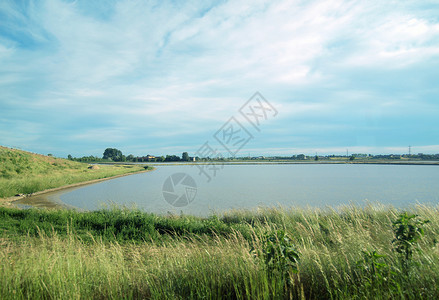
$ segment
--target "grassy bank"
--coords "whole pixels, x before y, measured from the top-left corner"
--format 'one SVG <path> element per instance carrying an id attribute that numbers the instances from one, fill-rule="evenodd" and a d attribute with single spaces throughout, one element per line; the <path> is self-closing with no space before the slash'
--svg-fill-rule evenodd
<path id="1" fill-rule="evenodd" d="M 82 182 L 140 171 L 144 170 L 143 166 L 137 165 L 118 165 L 114 166 L 110 165 L 100 166 L 94 169 L 90 169 L 88 164 L 81 163 L 53 157 L 35 154 L 19 150 L 6 148 L 0 146 L 0 198 L 10 197 L 19 194 L 29 194 L 44 190 Z"/>
<path id="2" fill-rule="evenodd" d="M 417 218 L 409 219 L 417 228 L 423 228 L 425 235 L 411 245 L 415 251 L 406 260 L 404 253 L 398 253 L 398 242 L 393 242 L 399 225 L 391 223 L 400 218 L 401 212 L 391 208 L 370 206 L 365 208 L 348 207 L 337 210 L 268 209 L 256 211 L 234 211 L 221 216 L 202 218 L 187 216 L 159 216 L 134 210 L 115 209 L 90 212 L 0 209 L 0 299 L 94 298 L 211 299 L 221 298 L 238 299 L 372 299 L 437 299 L 439 295 L 436 284 L 439 280 L 439 252 L 437 243 L 439 207 L 416 207 L 410 212 L 419 215 L 418 220 L 431 220 L 427 224 L 413 222 Z"/>

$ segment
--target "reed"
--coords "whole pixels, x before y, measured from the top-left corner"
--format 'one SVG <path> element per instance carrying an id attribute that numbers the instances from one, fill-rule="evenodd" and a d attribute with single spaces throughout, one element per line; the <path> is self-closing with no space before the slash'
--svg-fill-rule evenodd
<path id="1" fill-rule="evenodd" d="M 418 242 L 419 251 L 413 253 L 410 266 L 402 263 L 393 243 L 394 235 L 392 224 L 402 212 L 396 209 L 379 205 L 370 205 L 365 207 L 348 206 L 335 209 L 266 208 L 255 211 L 235 211 L 206 218 L 187 216 L 161 216 L 130 209 L 110 209 L 93 212 L 0 209 L 0 299 L 15 299 L 92 298 L 99 299 L 140 298 L 161 299 L 165 298 L 186 299 L 283 299 L 438 299 L 437 283 L 439 279 L 439 252 L 436 241 L 439 228 L 438 207 L 420 206 L 412 207 L 409 211 L 430 222 L 423 225 L 425 234 Z M 297 273 L 275 272 L 256 254 L 265 251 L 265 238 L 280 230 L 287 234 L 298 253 Z M 372 259 L 373 252 L 379 255 Z"/>

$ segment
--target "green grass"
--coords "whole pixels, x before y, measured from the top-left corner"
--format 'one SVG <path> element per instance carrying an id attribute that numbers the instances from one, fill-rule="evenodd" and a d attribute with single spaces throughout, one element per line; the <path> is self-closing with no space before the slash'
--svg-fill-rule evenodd
<path id="1" fill-rule="evenodd" d="M 104 178 L 144 170 L 143 166 L 137 165 L 114 165 L 99 166 L 99 169 L 88 169 L 88 164 L 71 161 L 63 159 L 35 154 L 19 150 L 6 148 L 0 146 L 0 198 L 9 197 L 18 194 L 29 194 L 48 189 L 60 187 L 67 185 L 91 180 Z"/>
<path id="2" fill-rule="evenodd" d="M 363 208 L 350 206 L 338 209 L 312 210 L 277 208 L 254 211 L 231 211 L 224 215 L 205 218 L 186 216 L 160 216 L 136 210 L 113 209 L 90 212 L 80 212 L 65 210 L 22 210 L 0 207 L 0 299 L 63 299 L 79 298 L 112 299 L 129 298 L 174 299 L 302 299 L 439 299 L 439 251 L 436 240 L 439 229 L 439 207 L 417 206 L 409 211 L 431 221 L 425 225 L 425 235 L 419 242 L 420 251 L 415 253 L 410 264 L 402 264 L 398 253 L 394 250 L 392 224 L 401 212 L 395 209 L 376 205 Z M 264 237 L 280 229 L 285 231 L 299 253 L 298 273 L 269 272 L 266 263 L 253 254 L 264 252 Z M 360 267 L 359 262 L 366 258 L 362 251 L 375 252 L 386 256 L 377 258 L 381 271 L 377 272 L 366 263 Z"/>

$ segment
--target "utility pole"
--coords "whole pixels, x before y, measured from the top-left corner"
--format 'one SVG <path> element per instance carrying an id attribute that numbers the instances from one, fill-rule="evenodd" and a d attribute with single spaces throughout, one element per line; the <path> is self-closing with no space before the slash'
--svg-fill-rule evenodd
<path id="1" fill-rule="evenodd" d="M 349 156 L 348 151 L 348 149 L 346 149 L 346 157 L 348 157 Z"/>

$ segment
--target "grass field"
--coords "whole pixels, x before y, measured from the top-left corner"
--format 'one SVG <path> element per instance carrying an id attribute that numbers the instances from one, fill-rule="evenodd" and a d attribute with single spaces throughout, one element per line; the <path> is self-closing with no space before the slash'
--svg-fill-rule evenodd
<path id="1" fill-rule="evenodd" d="M 60 187 L 71 184 L 82 182 L 135 172 L 144 170 L 143 166 L 137 165 L 109 165 L 101 166 L 97 169 L 90 169 L 88 164 L 76 162 L 58 158 L 36 154 L 0 146 L 0 198 L 10 197 L 19 194 L 29 194 L 48 189 Z"/>
<path id="2" fill-rule="evenodd" d="M 407 260 L 404 251 L 398 254 L 398 242 L 394 242 L 398 227 L 393 222 L 400 218 L 401 210 L 376 205 L 363 208 L 351 206 L 338 209 L 312 210 L 277 208 L 254 211 L 232 211 L 224 215 L 205 218 L 186 216 L 160 216 L 136 210 L 114 209 L 89 212 L 78 212 L 70 210 L 22 210 L 0 207 L 0 299 L 103 299 L 138 298 L 165 299 L 407 299 L 439 299 L 439 251 L 437 243 L 439 207 L 418 206 L 409 212 L 420 216 L 410 219 L 406 230 L 397 234 L 408 235 L 419 232 L 419 240 L 411 242 L 413 252 Z M 429 223 L 415 222 L 416 219 L 430 221 Z M 420 233 L 419 228 L 424 230 L 424 237 Z"/>

